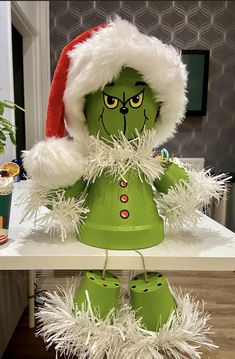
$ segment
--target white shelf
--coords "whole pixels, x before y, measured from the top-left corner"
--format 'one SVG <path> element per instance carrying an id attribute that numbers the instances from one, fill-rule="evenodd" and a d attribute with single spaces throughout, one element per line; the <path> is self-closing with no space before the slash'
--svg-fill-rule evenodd
<path id="1" fill-rule="evenodd" d="M 16 198 L 22 197 L 27 188 L 27 184 L 24 182 L 17 184 L 13 193 L 13 202 L 9 235 L 9 241 L 0 247 L 0 269 L 16 270 L 27 269 L 102 269 L 105 258 L 105 250 L 92 247 L 80 243 L 76 238 L 72 238 L 63 243 L 58 238 L 49 236 L 44 234 L 38 229 L 33 228 L 32 223 L 28 223 L 19 224 L 22 213 L 22 208 L 15 206 Z M 160 245 L 147 249 L 141 250 L 145 258 L 146 264 L 148 270 L 211 270 L 226 271 L 235 270 L 235 234 L 221 225 L 204 215 L 198 226 L 197 231 L 193 230 L 187 230 L 176 233 L 166 233 L 165 239 Z M 109 251 L 108 269 L 126 269 L 143 270 L 140 256 L 134 251 Z"/>

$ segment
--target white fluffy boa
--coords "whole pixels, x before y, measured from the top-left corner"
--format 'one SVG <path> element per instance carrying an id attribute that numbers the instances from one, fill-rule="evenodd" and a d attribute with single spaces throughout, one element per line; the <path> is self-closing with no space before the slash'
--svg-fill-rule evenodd
<path id="1" fill-rule="evenodd" d="M 146 131 L 141 135 L 137 133 L 135 139 L 128 141 L 124 135 L 120 135 L 119 139 L 111 138 L 109 142 L 105 142 L 94 136 L 90 136 L 88 146 L 84 147 L 76 142 L 68 139 L 50 139 L 34 146 L 31 151 L 24 153 L 24 165 L 29 176 L 32 180 L 32 188 L 26 199 L 26 209 L 24 218 L 34 217 L 36 223 L 44 225 L 46 232 L 54 232 L 56 223 L 58 225 L 59 233 L 63 241 L 71 232 L 78 232 L 80 226 L 89 210 L 85 205 L 85 196 L 83 192 L 81 197 L 66 199 L 64 191 L 60 189 L 71 185 L 81 178 L 89 184 L 105 172 L 111 176 L 125 179 L 125 174 L 130 170 L 137 171 L 141 180 L 145 180 L 151 185 L 164 174 L 164 167 L 158 157 L 153 157 L 154 140 L 156 135 L 155 130 Z M 189 180 L 188 182 L 179 181 L 174 187 L 170 187 L 167 194 L 155 193 L 154 198 L 160 214 L 164 217 L 167 225 L 174 229 L 181 228 L 186 225 L 195 227 L 204 207 L 209 205 L 212 199 L 219 200 L 226 192 L 226 179 L 224 174 L 212 176 L 209 169 L 196 172 L 175 159 L 173 160 L 187 172 Z M 38 208 L 43 205 L 52 209 L 37 217 Z"/>
<path id="2" fill-rule="evenodd" d="M 120 306 L 117 311 L 111 311 L 105 320 L 101 320 L 97 314 L 93 312 L 90 304 L 87 310 L 78 310 L 73 302 L 76 284 L 72 284 L 68 289 L 60 288 L 58 292 L 48 293 L 42 298 L 44 305 L 39 310 L 36 316 L 39 322 L 39 329 L 37 334 L 43 337 L 47 347 L 54 346 L 57 353 L 70 357 L 98 359 L 118 359 L 122 358 L 129 359 L 163 359 L 167 358 L 178 359 L 184 359 L 188 358 L 201 359 L 201 350 L 207 348 L 211 349 L 216 347 L 209 337 L 212 333 L 208 322 L 210 315 L 204 312 L 203 304 L 188 293 L 184 294 L 181 290 L 171 289 L 177 304 L 177 310 L 171 313 L 166 323 L 156 332 L 146 330 L 142 325 L 141 318 L 137 319 L 134 311 L 129 305 L 128 298 L 123 296 L 120 302 Z M 89 296 L 87 292 L 87 299 L 89 304 Z"/>
<path id="3" fill-rule="evenodd" d="M 121 133 L 118 139 L 111 137 L 110 141 L 103 142 L 99 137 L 90 136 L 87 146 L 83 146 L 75 141 L 66 138 L 60 139 L 53 138 L 46 141 L 40 142 L 29 151 L 25 151 L 23 155 L 25 168 L 29 177 L 38 185 L 50 189 L 56 189 L 60 187 L 66 187 L 73 184 L 82 177 L 88 182 L 92 182 L 103 173 L 106 172 L 111 175 L 123 178 L 128 171 L 132 169 L 137 171 L 141 179 L 144 176 L 147 182 L 151 184 L 163 174 L 164 170 L 159 159 L 153 157 L 153 151 L 156 134 L 155 130 L 146 131 L 142 134 L 136 133 L 136 137 L 132 140 L 128 141 L 125 136 Z"/>

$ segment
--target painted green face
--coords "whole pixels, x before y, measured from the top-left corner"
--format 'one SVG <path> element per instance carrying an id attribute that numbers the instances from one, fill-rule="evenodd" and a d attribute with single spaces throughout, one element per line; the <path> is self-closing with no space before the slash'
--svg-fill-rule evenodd
<path id="1" fill-rule="evenodd" d="M 155 102 L 153 93 L 149 86 L 144 82 L 142 77 L 136 70 L 129 68 L 124 68 L 117 79 L 105 86 L 103 90 L 99 90 L 94 93 L 90 94 L 86 97 L 85 110 L 84 110 L 90 134 L 95 135 L 99 132 L 101 137 L 108 139 L 112 136 L 117 137 L 121 132 L 129 139 L 136 137 L 136 130 L 140 133 L 144 131 L 144 129 L 151 129 L 154 127 L 159 111 L 159 104 Z"/>

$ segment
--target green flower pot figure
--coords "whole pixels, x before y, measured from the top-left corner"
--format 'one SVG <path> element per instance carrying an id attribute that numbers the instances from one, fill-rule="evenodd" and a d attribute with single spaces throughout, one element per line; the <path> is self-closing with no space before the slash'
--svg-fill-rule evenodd
<path id="1" fill-rule="evenodd" d="M 107 24 L 87 31 L 70 42 L 62 51 L 53 79 L 49 100 L 46 133 L 48 139 L 37 144 L 29 151 L 24 154 L 24 166 L 32 180 L 32 187 L 25 214 L 34 216 L 37 206 L 44 205 L 49 210 L 40 216 L 39 223 L 45 225 L 45 232 L 52 233 L 56 223 L 63 242 L 74 232 L 80 241 L 88 245 L 108 249 L 126 250 L 146 248 L 159 244 L 164 238 L 164 227 L 181 228 L 186 225 L 195 226 L 200 215 L 197 210 L 208 204 L 212 198 L 220 199 L 225 190 L 225 182 L 222 175 L 211 178 L 209 171 L 196 172 L 184 166 L 160 147 L 175 133 L 176 126 L 182 122 L 185 113 L 187 73 L 179 52 L 155 38 L 140 33 L 134 25 L 119 18 Z M 134 311 L 125 303 L 118 309 L 119 282 L 109 274 L 106 279 L 98 272 L 87 272 L 79 290 L 64 295 L 65 304 L 52 294 L 48 299 L 49 307 L 38 316 L 42 321 L 42 332 L 48 340 L 55 344 L 60 353 L 100 359 L 105 355 L 109 358 L 163 358 L 160 353 L 181 353 L 182 340 L 188 354 L 198 358 L 198 331 L 207 328 L 204 316 L 199 314 L 190 298 L 172 294 L 164 277 L 158 273 L 151 273 L 147 282 L 141 274 L 130 282 L 131 301 Z M 71 321 L 64 318 L 68 326 L 56 331 L 54 323 L 49 323 L 47 315 L 50 308 L 59 324 L 63 322 L 64 305 L 71 310 Z M 172 330 L 178 333 L 178 344 L 172 343 L 170 337 Z M 110 308 L 118 312 L 117 316 L 106 316 Z M 184 332 L 191 333 L 187 344 L 184 340 Z M 94 318 L 92 308 L 101 313 L 100 317 Z M 186 329 L 182 329 L 182 318 L 186 318 Z M 187 316 L 180 316 L 185 307 L 187 311 Z M 137 347 L 139 356 L 133 356 Z M 74 315 L 74 306 L 79 309 Z M 192 341 L 196 343 L 195 347 L 191 346 Z M 207 341 L 202 338 L 204 346 Z"/>
<path id="2" fill-rule="evenodd" d="M 87 216 L 85 225 L 81 227 L 80 233 L 81 241 L 87 244 L 103 248 L 116 249 L 134 249 L 150 247 L 159 243 L 164 239 L 163 219 L 158 214 L 154 200 L 151 179 L 146 179 L 141 169 L 135 170 L 130 163 L 130 169 L 126 168 L 121 176 L 110 174 L 109 169 L 101 174 L 94 182 L 89 184 L 86 204 L 90 211 Z M 103 89 L 88 95 L 85 102 L 85 113 L 89 133 L 94 136 L 99 135 L 100 140 L 113 148 L 113 140 L 120 141 L 125 137 L 125 141 L 131 141 L 136 144 L 139 137 L 148 130 L 152 130 L 158 118 L 160 107 L 160 103 L 155 100 L 153 92 L 136 70 L 129 68 L 123 68 L 117 78 L 105 85 Z M 171 184 L 180 179 L 187 180 L 186 172 L 177 168 L 177 176 Z M 164 171 L 160 164 L 155 179 Z M 125 169 L 125 159 L 121 164 Z M 166 190 L 168 184 L 165 179 Z"/>

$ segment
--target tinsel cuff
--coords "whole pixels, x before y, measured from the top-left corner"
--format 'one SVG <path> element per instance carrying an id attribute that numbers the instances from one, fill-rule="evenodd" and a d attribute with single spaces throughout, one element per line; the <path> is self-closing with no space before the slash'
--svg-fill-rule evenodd
<path id="1" fill-rule="evenodd" d="M 196 227 L 197 223 L 201 216 L 202 212 L 213 200 L 217 202 L 226 194 L 226 184 L 229 178 L 227 178 L 225 174 L 212 175 L 210 169 L 206 170 L 197 171 L 184 167 L 184 169 L 188 175 L 188 182 L 181 180 L 174 187 L 170 187 L 166 194 L 157 192 L 155 196 L 155 201 L 160 213 L 165 219 L 167 225 L 172 229 L 180 229 L 185 226 Z"/>
<path id="2" fill-rule="evenodd" d="M 85 206 L 85 199 L 86 195 L 85 192 L 81 193 L 79 197 L 72 197 L 66 198 L 65 191 L 64 189 L 53 190 L 49 190 L 41 186 L 39 186 L 33 183 L 27 192 L 23 197 L 24 199 L 20 202 L 25 205 L 25 207 L 21 223 L 25 220 L 33 219 L 34 225 L 38 225 L 42 227 L 45 233 L 48 233 L 52 235 L 57 235 L 62 239 L 62 243 L 69 235 L 79 233 L 79 226 L 84 223 L 86 216 L 89 211 Z"/>

